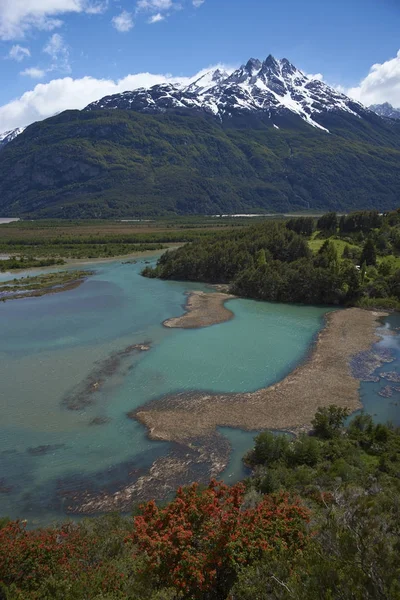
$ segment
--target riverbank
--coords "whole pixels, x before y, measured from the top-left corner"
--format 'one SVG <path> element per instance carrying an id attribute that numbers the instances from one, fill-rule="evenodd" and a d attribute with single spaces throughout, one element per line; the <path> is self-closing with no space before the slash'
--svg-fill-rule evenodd
<path id="1" fill-rule="evenodd" d="M 275 385 L 249 393 L 215 394 L 204 392 L 183 393 L 164 397 L 130 413 L 130 417 L 147 426 L 149 438 L 156 440 L 186 442 L 194 438 L 212 434 L 220 426 L 250 430 L 271 429 L 293 431 L 310 427 L 311 421 L 318 407 L 333 404 L 347 408 L 352 412 L 361 408 L 359 393 L 360 381 L 353 372 L 350 363 L 357 355 L 370 349 L 379 338 L 376 331 L 380 321 L 388 313 L 366 311 L 356 308 L 352 308 L 329 313 L 326 318 L 326 326 L 319 334 L 308 360 Z"/>
<path id="2" fill-rule="evenodd" d="M 186 313 L 179 317 L 173 317 L 163 322 L 164 327 L 173 328 L 193 329 L 206 327 L 231 320 L 234 316 L 233 312 L 225 307 L 225 302 L 231 299 L 235 298 L 235 296 L 223 293 L 206 293 L 198 291 L 188 293 L 188 298 L 185 307 Z"/>
<path id="3" fill-rule="evenodd" d="M 107 258 L 99 258 L 65 259 L 65 266 L 69 267 L 96 264 L 105 264 L 115 262 L 127 262 L 140 259 L 145 260 L 158 257 L 169 250 L 173 250 L 183 245 L 179 243 L 177 244 L 170 244 L 162 249 L 137 252 L 133 252 L 128 254 L 117 255 Z"/>

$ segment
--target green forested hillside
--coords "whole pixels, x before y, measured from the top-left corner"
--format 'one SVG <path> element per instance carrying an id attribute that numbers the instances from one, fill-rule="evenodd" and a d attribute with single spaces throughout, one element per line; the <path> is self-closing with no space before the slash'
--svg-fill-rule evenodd
<path id="1" fill-rule="evenodd" d="M 69 111 L 31 126 L 0 152 L 0 216 L 11 216 L 89 218 L 167 214 L 209 214 L 317 209 L 349 210 L 359 208 L 389 209 L 398 205 L 400 185 L 400 126 L 390 125 L 377 117 L 370 121 L 351 116 L 327 115 L 325 125 L 331 130 L 330 134 L 314 128 L 294 116 L 282 117 L 280 129 L 272 127 L 267 117 L 245 117 L 224 122 L 199 114 L 178 114 L 148 115 L 117 109 L 92 111 Z"/>
<path id="2" fill-rule="evenodd" d="M 400 210 L 381 215 L 374 211 L 366 211 L 337 218 L 336 213 L 328 213 L 317 221 L 311 218 L 294 218 L 284 222 L 269 221 L 244 229 L 222 233 L 198 240 L 162 255 L 155 268 L 147 267 L 143 272 L 144 276 L 166 279 L 186 280 L 230 284 L 231 292 L 241 296 L 269 301 L 286 302 L 298 302 L 308 304 L 357 304 L 364 307 L 381 306 L 400 309 Z"/>

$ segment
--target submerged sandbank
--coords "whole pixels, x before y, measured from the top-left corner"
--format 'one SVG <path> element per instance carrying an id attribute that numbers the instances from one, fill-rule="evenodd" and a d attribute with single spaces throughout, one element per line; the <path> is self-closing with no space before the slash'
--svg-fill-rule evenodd
<path id="1" fill-rule="evenodd" d="M 204 392 L 183 393 L 164 397 L 132 412 L 128 415 L 147 426 L 150 439 L 184 442 L 194 438 L 212 434 L 218 426 L 232 427 L 247 430 L 271 429 L 297 431 L 302 428 L 308 428 L 318 407 L 333 404 L 355 411 L 361 407 L 359 392 L 360 381 L 352 371 L 350 361 L 359 353 L 368 350 L 379 338 L 376 331 L 380 319 L 388 313 L 365 311 L 356 307 L 329 313 L 326 317 L 326 326 L 319 334 L 308 360 L 277 384 L 254 392 L 246 393 L 216 394 Z"/>
<path id="2" fill-rule="evenodd" d="M 223 293 L 206 293 L 199 291 L 189 292 L 187 302 L 185 307 L 186 313 L 179 317 L 170 318 L 163 323 L 164 327 L 190 329 L 201 328 L 228 321 L 233 318 L 234 314 L 230 310 L 225 307 L 225 302 L 235 297 L 235 296 Z"/>

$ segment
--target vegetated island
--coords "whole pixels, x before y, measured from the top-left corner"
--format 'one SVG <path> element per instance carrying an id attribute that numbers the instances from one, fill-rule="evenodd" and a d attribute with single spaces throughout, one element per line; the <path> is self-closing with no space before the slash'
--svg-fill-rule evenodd
<path id="1" fill-rule="evenodd" d="M 74 289 L 80 286 L 94 272 L 86 270 L 82 271 L 63 271 L 19 278 L 0 284 L 0 301 L 12 300 L 30 297 L 38 297 L 50 294 L 59 293 Z"/>
<path id="2" fill-rule="evenodd" d="M 181 393 L 167 396 L 131 412 L 129 416 L 139 421 L 147 427 L 151 439 L 182 442 L 212 434 L 218 426 L 234 427 L 246 430 L 270 429 L 296 431 L 310 426 L 313 416 L 318 408 L 332 404 L 354 411 L 361 408 L 359 393 L 359 379 L 352 371 L 351 362 L 358 354 L 369 350 L 378 339 L 376 328 L 380 321 L 387 313 L 352 308 L 328 313 L 326 326 L 320 333 L 308 360 L 277 384 L 254 392 L 246 393 L 216 394 L 204 392 Z"/>
<path id="3" fill-rule="evenodd" d="M 173 328 L 193 329 L 206 327 L 231 320 L 234 316 L 233 312 L 225 307 L 225 303 L 236 296 L 217 292 L 215 293 L 207 293 L 200 291 L 195 291 L 187 294 L 188 298 L 185 308 L 186 312 L 183 316 L 170 318 L 163 322 L 164 327 Z"/>

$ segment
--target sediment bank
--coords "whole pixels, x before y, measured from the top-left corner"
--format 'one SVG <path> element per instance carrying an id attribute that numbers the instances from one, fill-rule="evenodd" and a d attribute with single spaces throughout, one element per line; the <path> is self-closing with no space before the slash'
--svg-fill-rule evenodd
<path id="1" fill-rule="evenodd" d="M 359 392 L 360 381 L 352 370 L 351 361 L 360 353 L 369 349 L 379 339 L 376 329 L 381 320 L 388 313 L 367 311 L 357 308 L 352 308 L 329 313 L 326 317 L 326 326 L 319 334 L 308 360 L 277 384 L 251 393 L 216 394 L 204 392 L 185 393 L 167 396 L 129 413 L 130 418 L 136 419 L 148 428 L 148 434 L 151 439 L 181 442 L 186 442 L 191 439 L 212 434 L 218 426 L 234 427 L 246 430 L 272 429 L 294 431 L 308 427 L 318 407 L 333 404 L 355 411 L 361 407 Z"/>
<path id="2" fill-rule="evenodd" d="M 223 293 L 206 293 L 198 291 L 188 293 L 188 299 L 185 307 L 186 313 L 179 317 L 170 318 L 163 323 L 164 327 L 190 329 L 201 328 L 228 321 L 232 319 L 234 315 L 230 310 L 225 307 L 225 302 L 231 299 L 235 298 L 235 296 Z"/>

